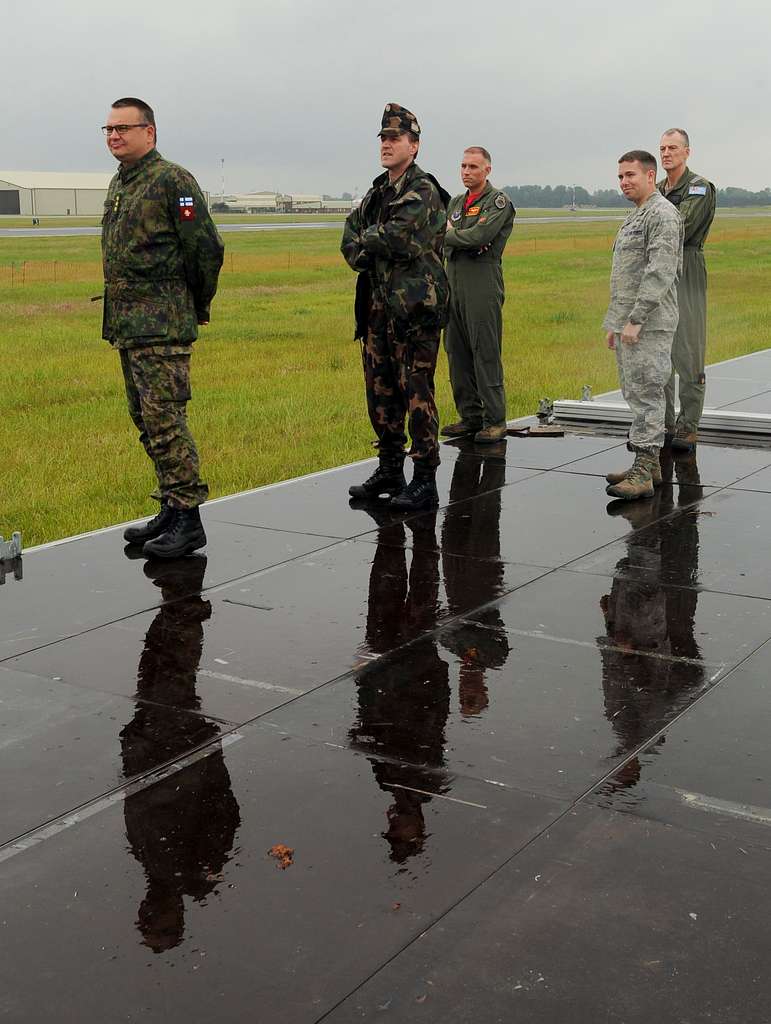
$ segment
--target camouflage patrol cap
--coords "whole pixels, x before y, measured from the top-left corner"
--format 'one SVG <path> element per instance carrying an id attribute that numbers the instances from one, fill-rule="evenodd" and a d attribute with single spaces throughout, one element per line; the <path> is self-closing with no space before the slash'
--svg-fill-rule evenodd
<path id="1" fill-rule="evenodd" d="M 420 127 L 414 114 L 397 103 L 390 103 L 385 106 L 382 118 L 380 132 L 377 134 L 381 137 L 385 135 L 397 136 L 406 132 L 412 132 L 415 136 L 420 136 Z"/>

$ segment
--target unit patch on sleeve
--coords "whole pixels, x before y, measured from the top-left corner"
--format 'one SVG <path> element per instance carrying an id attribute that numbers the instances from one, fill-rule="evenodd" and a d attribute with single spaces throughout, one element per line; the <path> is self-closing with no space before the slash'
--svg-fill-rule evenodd
<path id="1" fill-rule="evenodd" d="M 494 205 L 499 209 L 504 209 L 507 203 L 507 199 L 504 194 L 500 193 L 494 198 Z"/>
<path id="2" fill-rule="evenodd" d="M 690 185 L 688 195 L 707 195 L 707 186 L 703 185 Z"/>
<path id="3" fill-rule="evenodd" d="M 195 219 L 195 212 L 194 201 L 192 197 L 188 196 L 186 197 L 179 197 L 179 215 L 180 221 L 191 221 Z"/>

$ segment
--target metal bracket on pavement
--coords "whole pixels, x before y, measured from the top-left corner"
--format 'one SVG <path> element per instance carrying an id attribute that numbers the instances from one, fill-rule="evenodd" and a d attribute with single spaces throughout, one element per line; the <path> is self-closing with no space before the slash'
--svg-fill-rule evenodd
<path id="1" fill-rule="evenodd" d="M 703 435 L 719 435 L 726 437 L 752 436 L 756 439 L 763 437 L 771 438 L 771 415 L 727 410 L 715 410 L 705 409 L 699 424 L 699 433 Z M 605 401 L 596 399 L 589 401 L 578 401 L 566 399 L 554 402 L 554 418 L 561 423 L 569 422 L 589 424 L 612 424 L 616 426 L 628 427 L 632 420 L 632 414 L 626 403 Z"/>
<path id="2" fill-rule="evenodd" d="M 5 584 L 7 574 L 12 573 L 15 580 L 20 582 L 23 578 L 23 560 L 21 555 L 9 560 L 0 560 L 0 586 Z"/>
<path id="3" fill-rule="evenodd" d="M 22 552 L 22 545 L 21 534 L 18 532 L 14 532 L 10 540 L 6 542 L 1 534 L 0 537 L 0 561 L 9 561 L 21 556 Z"/>

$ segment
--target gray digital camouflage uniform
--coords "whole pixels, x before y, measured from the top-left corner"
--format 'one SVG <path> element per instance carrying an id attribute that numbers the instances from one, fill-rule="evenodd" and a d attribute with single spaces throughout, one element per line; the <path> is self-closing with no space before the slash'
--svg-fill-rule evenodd
<path id="1" fill-rule="evenodd" d="M 672 373 L 666 388 L 666 430 L 673 432 L 680 427 L 687 434 L 696 433 L 703 409 L 706 386 L 705 377 L 706 342 L 706 309 L 707 275 L 703 247 L 715 215 L 716 191 L 713 184 L 686 167 L 675 187 L 667 191 L 667 178 L 658 183 L 659 190 L 679 211 L 684 223 L 683 271 L 677 287 L 679 314 L 679 320 L 672 347 Z M 680 412 L 675 419 L 675 374 L 679 377 Z"/>
<path id="2" fill-rule="evenodd" d="M 200 323 L 207 322 L 225 250 L 196 181 L 185 169 L 164 160 L 154 148 L 133 166 L 121 166 L 109 185 L 102 225 L 102 250 L 105 285 L 103 335 L 120 353 L 129 412 L 156 472 L 158 488 L 153 496 L 177 508 L 194 508 L 208 496 L 208 486 L 200 480 L 198 454 L 187 424 L 186 404 L 190 397 L 190 351 Z"/>
<path id="3" fill-rule="evenodd" d="M 655 191 L 644 203 L 629 214 L 619 230 L 614 244 L 610 291 L 611 299 L 603 324 L 605 330 L 617 334 L 616 351 L 621 389 L 633 415 L 629 438 L 633 450 L 657 454 L 663 444 L 665 407 L 664 388 L 670 376 L 672 339 L 678 322 L 678 309 L 676 283 L 682 268 L 683 223 L 675 207 Z M 621 343 L 620 334 L 627 321 L 643 325 L 637 343 L 630 345 Z"/>

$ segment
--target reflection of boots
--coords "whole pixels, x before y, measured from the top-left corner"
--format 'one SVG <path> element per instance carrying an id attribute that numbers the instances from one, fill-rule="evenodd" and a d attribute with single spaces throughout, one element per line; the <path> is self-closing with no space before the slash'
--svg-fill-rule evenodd
<path id="1" fill-rule="evenodd" d="M 377 468 L 369 478 L 359 485 L 354 485 L 349 488 L 349 495 L 356 500 L 387 500 L 402 491 L 407 486 L 403 471 L 404 452 L 395 452 L 381 451 L 379 457 L 379 463 Z"/>
<path id="2" fill-rule="evenodd" d="M 144 565 L 144 574 L 160 588 L 164 602 L 186 597 L 198 595 L 201 593 L 207 562 L 206 555 L 194 555 L 188 558 L 175 561 L 148 559 Z"/>
<path id="3" fill-rule="evenodd" d="M 436 471 L 434 467 L 423 467 L 416 464 L 412 481 L 407 485 L 403 491 L 391 500 L 390 508 L 402 512 L 409 512 L 439 507 L 439 500 L 435 480 Z"/>
<path id="4" fill-rule="evenodd" d="M 634 530 L 639 530 L 651 524 L 658 516 L 658 502 L 636 502 L 632 503 L 628 501 L 615 499 L 607 504 L 606 511 L 609 516 L 624 518 Z"/>
<path id="5" fill-rule="evenodd" d="M 674 461 L 674 469 L 676 480 L 680 485 L 681 495 L 686 495 L 689 502 L 703 498 L 703 493 L 697 461 L 696 452 L 692 451 L 678 456 Z M 681 496 L 679 504 L 684 503 Z"/>
<path id="6" fill-rule="evenodd" d="M 656 474 L 660 483 L 661 476 L 657 453 L 638 451 L 633 465 L 623 476 L 619 482 L 610 484 L 605 490 L 608 495 L 626 500 L 634 500 L 653 497 L 654 491 L 653 475 Z"/>

